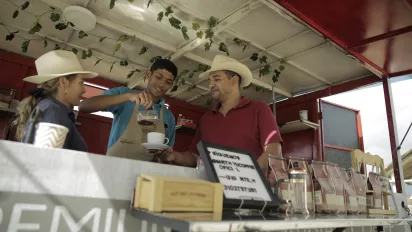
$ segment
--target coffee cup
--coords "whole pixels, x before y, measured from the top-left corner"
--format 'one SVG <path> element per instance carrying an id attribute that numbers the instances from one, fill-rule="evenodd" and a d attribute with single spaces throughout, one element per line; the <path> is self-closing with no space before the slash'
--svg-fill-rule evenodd
<path id="1" fill-rule="evenodd" d="M 147 134 L 147 139 L 149 144 L 168 144 L 169 140 L 169 139 L 165 137 L 165 134 L 157 132 L 151 132 Z"/>
<path id="2" fill-rule="evenodd" d="M 301 120 L 308 120 L 308 110 L 301 110 L 300 112 L 299 110 L 299 115 Z"/>
<path id="3" fill-rule="evenodd" d="M 60 125 L 57 124 L 40 122 L 37 125 L 34 142 L 34 145 L 38 147 L 47 148 L 62 148 L 64 145 L 69 130 L 67 127 Z"/>

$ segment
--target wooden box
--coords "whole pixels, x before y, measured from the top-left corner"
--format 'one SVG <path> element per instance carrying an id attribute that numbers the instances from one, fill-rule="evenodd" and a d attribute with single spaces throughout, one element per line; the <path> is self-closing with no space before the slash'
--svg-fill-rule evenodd
<path id="1" fill-rule="evenodd" d="M 167 212 L 171 213 L 174 212 L 211 213 L 214 215 L 221 215 L 223 203 L 223 185 L 219 183 L 214 183 L 207 181 L 198 179 L 147 175 L 142 175 L 138 177 L 136 187 L 134 191 L 133 202 L 132 204 L 134 208 L 145 209 L 152 212 L 158 212 L 156 213 Z"/>

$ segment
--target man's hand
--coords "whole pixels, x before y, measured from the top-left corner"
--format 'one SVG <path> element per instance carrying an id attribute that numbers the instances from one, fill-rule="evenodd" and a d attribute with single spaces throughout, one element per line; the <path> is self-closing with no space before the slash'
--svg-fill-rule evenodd
<path id="1" fill-rule="evenodd" d="M 151 108 L 153 104 L 153 101 L 150 95 L 145 92 L 140 92 L 142 93 L 129 93 L 129 95 L 128 96 L 130 101 L 132 101 L 136 102 L 137 105 L 143 106 L 147 109 Z"/>
<path id="2" fill-rule="evenodd" d="M 181 152 L 173 151 L 173 148 L 169 148 L 163 152 L 161 156 L 164 163 L 170 163 L 182 166 L 192 167 L 196 167 L 197 160 L 196 156 L 189 152 Z"/>

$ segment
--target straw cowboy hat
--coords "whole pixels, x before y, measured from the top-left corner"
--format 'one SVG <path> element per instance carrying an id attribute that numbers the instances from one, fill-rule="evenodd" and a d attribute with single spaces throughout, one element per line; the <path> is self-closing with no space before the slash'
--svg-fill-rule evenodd
<path id="1" fill-rule="evenodd" d="M 32 83 L 39 84 L 43 83 L 58 77 L 65 76 L 73 74 L 85 74 L 84 77 L 89 78 L 97 77 L 98 73 L 88 71 L 84 71 L 79 61 L 74 53 L 70 51 L 58 50 L 54 50 L 56 51 L 51 51 L 43 55 L 36 59 L 35 64 L 37 71 L 38 75 L 26 77 L 24 81 Z"/>
<path id="2" fill-rule="evenodd" d="M 241 82 L 240 87 L 242 88 L 247 86 L 251 84 L 253 77 L 251 72 L 249 68 L 245 65 L 236 60 L 226 56 L 222 55 L 216 55 L 212 63 L 212 65 L 210 69 L 205 72 L 200 74 L 198 78 L 208 78 L 210 72 L 218 71 L 222 70 L 226 70 L 230 71 L 235 72 L 240 75 L 241 79 Z"/>

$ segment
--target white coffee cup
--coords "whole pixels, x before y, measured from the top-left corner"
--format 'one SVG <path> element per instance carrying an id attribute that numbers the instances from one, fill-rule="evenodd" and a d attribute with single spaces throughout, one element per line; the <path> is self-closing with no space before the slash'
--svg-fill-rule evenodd
<path id="1" fill-rule="evenodd" d="M 41 122 L 37 124 L 36 129 L 35 137 L 34 141 L 34 145 L 38 147 L 47 148 L 62 148 L 64 145 L 69 130 L 67 127 L 60 125 L 57 124 Z"/>
<path id="2" fill-rule="evenodd" d="M 308 110 L 301 110 L 300 112 L 299 110 L 299 115 L 301 120 L 308 120 Z"/>
<path id="3" fill-rule="evenodd" d="M 168 144 L 169 140 L 169 139 L 165 137 L 165 134 L 157 132 L 149 132 L 147 135 L 147 139 L 149 144 Z"/>

